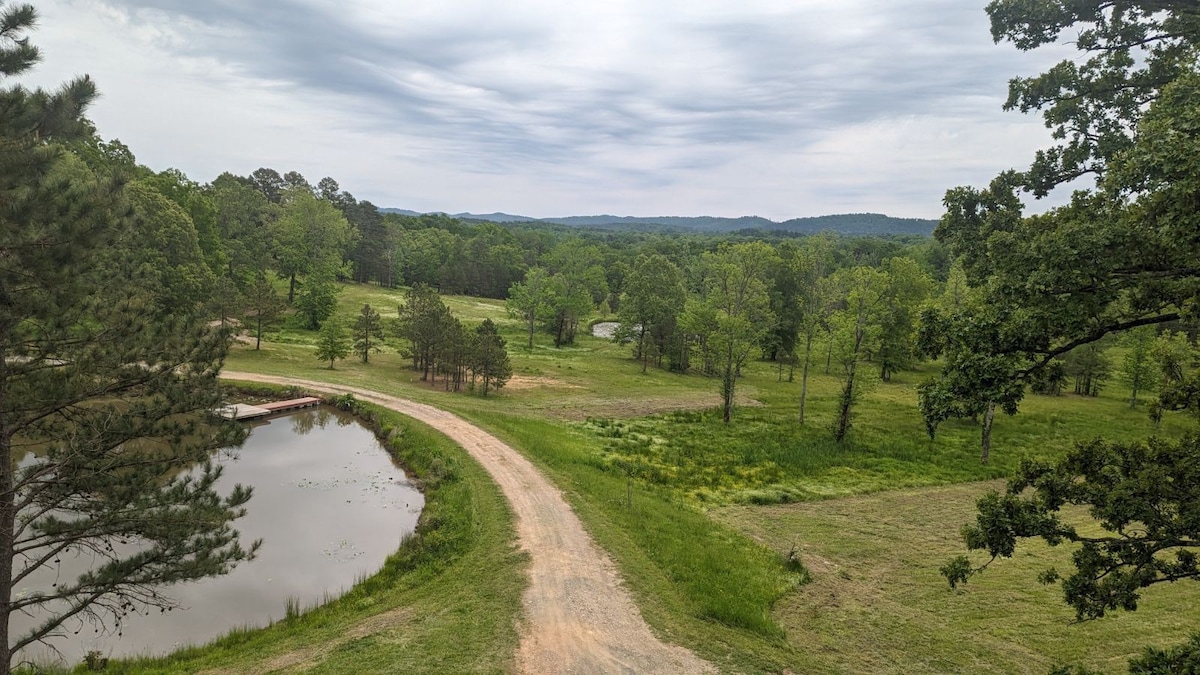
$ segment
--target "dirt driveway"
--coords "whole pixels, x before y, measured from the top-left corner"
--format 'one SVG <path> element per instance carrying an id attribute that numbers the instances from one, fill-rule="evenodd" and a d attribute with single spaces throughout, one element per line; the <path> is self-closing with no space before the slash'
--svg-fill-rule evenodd
<path id="1" fill-rule="evenodd" d="M 354 387 L 239 372 L 223 372 L 224 378 L 296 386 L 319 392 L 350 393 L 363 400 L 395 410 L 434 427 L 464 447 L 487 470 L 499 486 L 515 512 L 519 543 L 531 556 L 529 585 L 524 596 L 524 617 L 518 661 L 521 671 L 527 673 L 690 673 L 711 672 L 715 669 L 685 649 L 660 642 L 645 624 L 609 557 L 593 542 L 557 488 L 517 451 L 483 430 L 450 413 L 431 406 Z"/>

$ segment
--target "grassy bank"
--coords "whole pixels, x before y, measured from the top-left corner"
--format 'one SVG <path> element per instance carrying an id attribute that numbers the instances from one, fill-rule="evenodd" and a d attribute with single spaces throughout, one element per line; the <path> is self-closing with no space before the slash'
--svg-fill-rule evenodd
<path id="1" fill-rule="evenodd" d="M 377 429 L 382 441 L 420 484 L 427 500 L 415 534 L 373 575 L 335 601 L 299 615 L 291 615 L 262 630 L 238 631 L 207 646 L 183 650 L 164 658 L 109 663 L 108 673 L 212 672 L 239 673 L 292 669 L 313 672 L 507 672 L 513 670 L 522 592 L 525 585 L 526 556 L 516 549 L 513 519 L 505 500 L 482 468 L 457 445 L 425 425 L 385 409 L 355 402 L 356 411 Z"/>

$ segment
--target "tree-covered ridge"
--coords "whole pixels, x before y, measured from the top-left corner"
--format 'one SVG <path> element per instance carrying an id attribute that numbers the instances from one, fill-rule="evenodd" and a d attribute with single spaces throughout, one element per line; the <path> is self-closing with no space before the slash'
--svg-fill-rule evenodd
<path id="1" fill-rule="evenodd" d="M 882 235 L 930 235 L 937 224 L 936 219 L 900 218 L 871 213 L 840 214 L 789 219 L 784 221 L 776 221 L 756 216 L 728 218 L 706 216 L 694 217 L 667 216 L 651 217 L 599 215 L 538 218 L 502 213 L 476 214 L 463 212 L 452 215 L 459 220 L 507 224 L 524 223 L 541 223 L 583 228 L 592 228 L 616 230 L 650 230 L 685 232 L 726 232 L 751 231 L 814 234 L 827 231 L 849 236 Z M 425 215 L 408 209 L 384 208 L 380 212 L 411 216 Z"/>

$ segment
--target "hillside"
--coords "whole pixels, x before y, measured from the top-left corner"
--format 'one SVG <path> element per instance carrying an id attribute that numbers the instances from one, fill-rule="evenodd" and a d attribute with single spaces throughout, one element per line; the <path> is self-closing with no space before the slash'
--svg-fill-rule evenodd
<path id="1" fill-rule="evenodd" d="M 604 215 L 539 218 L 496 212 L 487 214 L 457 213 L 452 216 L 460 219 L 501 223 L 538 222 L 584 228 L 629 229 L 644 229 L 648 228 L 700 232 L 731 232 L 747 230 L 811 233 L 831 231 L 846 235 L 930 235 L 938 222 L 934 219 L 897 218 L 873 213 L 828 215 L 816 217 L 797 218 L 779 222 L 756 216 L 729 218 L 704 216 L 694 217 L 672 216 L 645 217 Z M 406 215 L 421 215 L 411 210 L 385 207 L 382 212 Z"/>

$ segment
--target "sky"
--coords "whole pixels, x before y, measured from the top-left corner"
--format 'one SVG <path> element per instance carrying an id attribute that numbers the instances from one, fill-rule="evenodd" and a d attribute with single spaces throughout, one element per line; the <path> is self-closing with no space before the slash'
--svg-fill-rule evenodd
<path id="1" fill-rule="evenodd" d="M 304 0 L 34 0 L 42 21 L 31 37 L 45 59 L 22 84 L 49 87 L 86 72 L 103 94 L 88 113 L 103 137 L 127 143 L 141 162 L 156 170 L 174 167 L 203 183 L 226 171 L 244 176 L 261 166 L 302 173 L 312 182 L 329 175 L 361 201 L 418 211 L 503 212 L 538 217 L 605 214 L 644 216 L 762 216 L 776 220 L 839 213 L 875 212 L 900 217 L 938 218 L 946 189 L 961 185 L 984 185 L 1001 170 L 1027 167 L 1035 151 L 1052 141 L 1039 116 L 1002 111 L 1009 78 L 1038 73 L 1072 53 L 1066 45 L 1026 53 L 992 41 L 982 0 Z"/>

